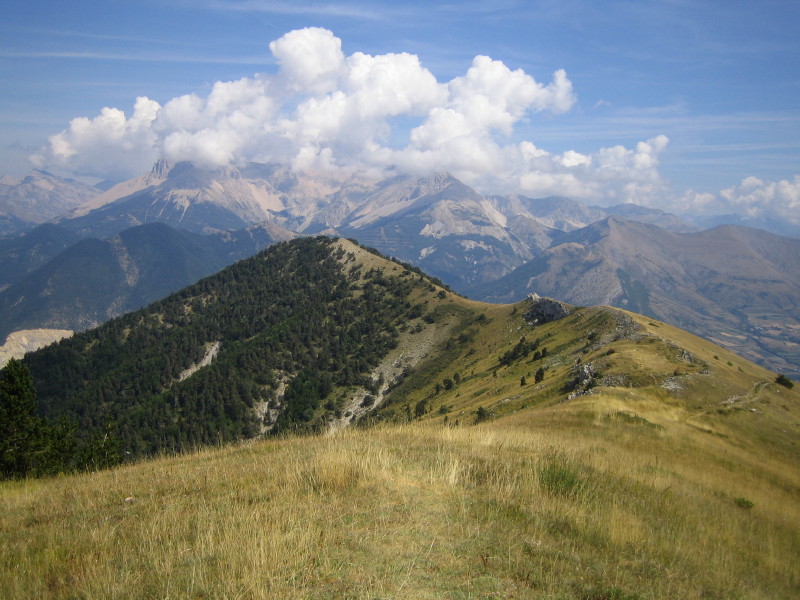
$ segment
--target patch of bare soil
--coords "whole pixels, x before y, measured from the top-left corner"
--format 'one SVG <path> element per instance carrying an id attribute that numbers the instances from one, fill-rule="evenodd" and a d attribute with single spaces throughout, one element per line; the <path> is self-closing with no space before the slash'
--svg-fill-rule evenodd
<path id="1" fill-rule="evenodd" d="M 73 333 L 71 330 L 49 329 L 35 329 L 31 330 L 21 330 L 9 334 L 4 345 L 0 347 L 0 368 L 6 365 L 11 358 L 20 359 L 27 353 L 37 350 L 66 337 L 70 337 Z"/>

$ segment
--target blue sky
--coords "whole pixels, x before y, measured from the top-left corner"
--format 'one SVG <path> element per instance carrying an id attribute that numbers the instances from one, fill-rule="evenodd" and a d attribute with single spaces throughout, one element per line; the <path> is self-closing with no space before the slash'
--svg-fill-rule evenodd
<path id="1" fill-rule="evenodd" d="M 464 2 L 300 2 L 256 0 L 25 1 L 5 0 L 0 32 L 0 170 L 18 177 L 31 169 L 30 155 L 38 155 L 38 165 L 63 174 L 124 177 L 150 155 L 141 144 L 177 157 L 216 161 L 314 155 L 313 166 L 339 164 L 420 169 L 423 162 L 453 171 L 483 191 L 520 191 L 534 196 L 560 192 L 607 204 L 630 200 L 677 209 L 753 211 L 764 209 L 778 217 L 800 213 L 800 5 L 797 1 L 591 1 L 587 0 Z M 337 131 L 308 134 L 309 121 L 291 113 L 312 97 L 317 104 L 342 94 L 349 112 L 361 110 L 370 90 L 354 89 L 353 81 L 313 82 L 289 95 L 287 78 L 301 76 L 307 64 L 288 66 L 304 44 L 313 44 L 318 60 L 325 62 L 331 38 L 340 40 L 342 59 L 331 69 L 351 69 L 355 53 L 378 57 L 407 53 L 418 58 L 418 66 L 403 64 L 401 71 L 414 79 L 395 78 L 403 93 L 414 86 L 407 110 L 393 105 L 363 121 L 380 134 L 361 132 L 345 119 Z M 246 112 L 253 119 L 252 93 L 256 87 L 280 108 L 269 117 L 272 146 L 283 150 L 267 153 L 264 140 L 230 140 L 230 123 L 223 124 L 231 149 L 223 159 L 200 148 L 199 120 L 186 130 L 185 115 L 170 120 L 154 116 L 173 99 L 190 94 L 206 104 L 217 83 L 244 79 L 248 88 L 235 100 L 249 103 Z M 69 126 L 77 116 L 94 120 L 104 107 L 118 108 L 130 119 L 138 96 L 150 99 L 147 138 L 121 139 L 119 148 L 91 147 L 93 137 Z M 476 95 L 505 107 L 501 114 L 477 113 Z M 47 138 L 60 132 L 71 153 L 68 161 Z M 268 44 L 285 38 L 284 65 Z M 318 28 L 308 40 L 284 35 L 308 27 Z M 425 80 L 426 73 L 450 93 L 438 96 Z M 479 65 L 472 61 L 480 54 L 496 61 Z M 498 160 L 516 165 L 499 172 Z M 475 154 L 491 144 L 492 156 Z M 221 138 L 205 136 L 202 143 L 213 144 Z M 93 153 L 110 159 L 103 166 Z M 218 119 L 203 128 L 221 127 Z M 278 101 L 272 91 L 283 85 Z M 133 153 L 129 164 L 123 146 Z M 180 128 L 184 135 L 167 139 Z"/>

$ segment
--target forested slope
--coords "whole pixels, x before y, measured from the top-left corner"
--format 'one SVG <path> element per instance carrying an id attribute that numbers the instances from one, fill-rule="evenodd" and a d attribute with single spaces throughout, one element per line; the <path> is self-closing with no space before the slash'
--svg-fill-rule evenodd
<path id="1" fill-rule="evenodd" d="M 367 269 L 354 253 L 368 254 L 349 242 L 317 237 L 279 244 L 250 259 L 242 261 L 159 302 L 29 356 L 25 361 L 33 377 L 42 414 L 51 419 L 63 416 L 76 420 L 82 433 L 115 422 L 124 450 L 135 457 L 166 449 L 178 449 L 251 437 L 264 430 L 314 430 L 339 408 L 333 400 L 323 403 L 336 390 L 369 384 L 369 372 L 396 343 L 399 327 L 423 316 L 422 306 L 411 302 L 413 292 L 436 290 L 426 278 L 398 266 L 395 274 L 389 277 L 380 269 Z M 182 380 L 181 374 L 204 358 L 213 345 L 220 348 L 212 363 Z"/>

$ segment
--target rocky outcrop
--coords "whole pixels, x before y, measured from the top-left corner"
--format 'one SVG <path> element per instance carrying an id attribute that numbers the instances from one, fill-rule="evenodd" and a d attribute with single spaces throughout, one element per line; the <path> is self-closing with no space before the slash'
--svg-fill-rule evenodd
<path id="1" fill-rule="evenodd" d="M 524 316 L 527 321 L 530 325 L 539 325 L 560 319 L 570 314 L 571 310 L 570 306 L 564 303 L 548 298 L 542 297 L 535 293 L 530 293 L 528 298 L 531 303 L 530 307 Z"/>

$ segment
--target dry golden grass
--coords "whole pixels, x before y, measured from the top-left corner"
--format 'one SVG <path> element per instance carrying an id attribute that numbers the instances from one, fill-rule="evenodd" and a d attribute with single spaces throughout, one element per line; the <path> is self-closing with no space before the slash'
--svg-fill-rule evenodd
<path id="1" fill-rule="evenodd" d="M 422 423 L 343 431 L 333 436 L 278 440 L 166 458 L 88 475 L 4 484 L 0 487 L 2 598 L 676 598 L 792 598 L 800 591 L 800 472 L 795 464 L 752 453 L 681 423 L 661 429 L 586 405 L 525 412 L 482 426 L 449 428 Z M 750 510 L 735 504 L 739 496 L 754 503 Z"/>

